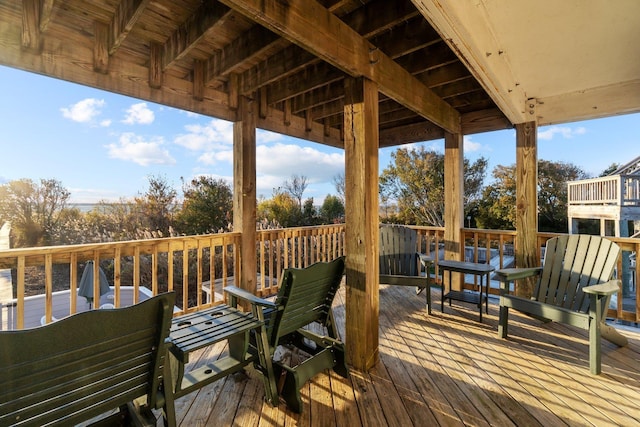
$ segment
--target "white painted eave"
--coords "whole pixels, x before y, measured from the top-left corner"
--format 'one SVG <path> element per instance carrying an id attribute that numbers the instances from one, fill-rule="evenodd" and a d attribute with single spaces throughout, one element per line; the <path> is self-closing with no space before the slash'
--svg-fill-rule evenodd
<path id="1" fill-rule="evenodd" d="M 413 0 L 414 4 L 454 50 L 492 97 L 498 106 L 514 124 L 534 120 L 540 125 L 569 122 L 636 112 L 640 111 L 640 2 L 636 0 L 432 0 Z"/>

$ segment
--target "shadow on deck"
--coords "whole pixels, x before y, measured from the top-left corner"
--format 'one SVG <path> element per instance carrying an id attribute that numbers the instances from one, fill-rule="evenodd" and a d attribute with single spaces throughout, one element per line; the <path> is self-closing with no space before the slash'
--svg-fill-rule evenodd
<path id="1" fill-rule="evenodd" d="M 509 340 L 502 340 L 497 337 L 497 305 L 490 305 L 490 313 L 479 324 L 476 307 L 463 303 L 446 306 L 443 314 L 436 302 L 432 316 L 427 316 L 422 295 L 416 296 L 413 288 L 382 286 L 380 294 L 380 361 L 369 373 L 352 372 L 348 380 L 329 372 L 316 376 L 303 388 L 304 412 L 295 415 L 282 404 L 273 409 L 263 401 L 262 381 L 252 368 L 221 380 L 176 401 L 179 425 L 304 426 L 420 426 L 455 425 L 544 426 L 569 425 L 573 426 L 636 425 L 640 424 L 640 333 L 623 329 L 630 342 L 629 347 L 619 348 L 603 340 L 603 373 L 599 376 L 590 376 L 588 365 L 588 340 L 585 331 L 559 324 L 544 324 L 512 311 Z M 225 344 L 211 347 L 192 359 L 195 366 L 207 359 L 221 357 L 226 351 Z M 344 287 L 335 302 L 337 321 L 344 329 Z M 434 302 L 440 297 L 434 293 Z"/>

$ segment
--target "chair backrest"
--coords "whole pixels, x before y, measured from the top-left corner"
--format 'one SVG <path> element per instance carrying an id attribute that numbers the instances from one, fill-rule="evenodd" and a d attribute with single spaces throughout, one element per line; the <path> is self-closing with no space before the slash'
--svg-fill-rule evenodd
<path id="1" fill-rule="evenodd" d="M 583 287 L 607 282 L 612 278 L 620 251 L 620 247 L 613 242 L 600 236 L 582 235 L 564 235 L 547 240 L 543 269 L 535 290 L 534 298 L 539 301 L 580 312 L 587 312 L 589 308 L 589 300 L 582 291 Z"/>
<path id="2" fill-rule="evenodd" d="M 417 232 L 411 228 L 399 225 L 382 225 L 380 228 L 380 244 L 379 253 L 380 275 L 386 275 L 418 276 L 417 239 Z"/>
<path id="3" fill-rule="evenodd" d="M 22 425 L 74 425 L 146 395 L 150 405 L 154 406 L 165 357 L 165 341 L 168 337 L 176 294 L 172 292 L 159 295 L 134 306 L 111 310 L 95 310 L 76 314 L 41 327 L 0 333 L 0 425 L 12 425 L 18 422 Z"/>
<path id="4" fill-rule="evenodd" d="M 313 322 L 325 325 L 336 293 L 341 283 L 345 268 L 345 262 L 344 257 L 340 257 L 330 262 L 319 262 L 303 269 L 284 269 L 279 291 L 275 303 L 278 308 L 276 312 L 272 314 L 268 328 L 270 344 L 275 347 L 281 337 L 285 336 Z"/>

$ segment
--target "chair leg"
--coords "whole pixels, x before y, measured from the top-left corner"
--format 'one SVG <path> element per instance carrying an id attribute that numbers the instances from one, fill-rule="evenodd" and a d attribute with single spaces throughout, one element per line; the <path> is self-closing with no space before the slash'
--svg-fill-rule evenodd
<path id="1" fill-rule="evenodd" d="M 431 290 L 431 286 L 427 286 L 424 290 L 424 291 L 426 295 L 426 300 L 428 316 L 432 314 L 432 303 Z"/>
<path id="2" fill-rule="evenodd" d="M 601 373 L 601 340 L 600 323 L 597 319 L 591 318 L 589 326 L 589 360 L 590 370 L 591 374 L 597 375 Z"/>
<path id="3" fill-rule="evenodd" d="M 501 305 L 499 311 L 498 336 L 502 338 L 506 338 L 508 333 L 508 307 L 504 306 Z"/>

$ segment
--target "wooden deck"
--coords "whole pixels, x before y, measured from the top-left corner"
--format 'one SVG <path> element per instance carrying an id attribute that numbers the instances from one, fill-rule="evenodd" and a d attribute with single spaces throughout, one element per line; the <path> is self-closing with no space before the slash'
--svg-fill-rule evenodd
<path id="1" fill-rule="evenodd" d="M 422 295 L 416 296 L 413 288 L 383 286 L 380 293 L 380 362 L 368 373 L 351 372 L 349 380 L 328 372 L 317 376 L 304 387 L 304 413 L 299 415 L 288 411 L 283 403 L 274 409 L 263 402 L 262 381 L 253 369 L 230 376 L 176 401 L 179 425 L 242 426 L 429 426 L 448 425 L 543 426 L 569 425 L 573 426 L 640 425 L 640 332 L 622 331 L 631 341 L 627 348 L 619 348 L 603 340 L 603 375 L 590 376 L 588 364 L 588 341 L 585 332 L 559 324 L 543 324 L 513 312 L 509 339 L 503 340 L 497 337 L 497 304 L 490 304 L 490 313 L 479 324 L 477 308 L 463 303 L 446 306 L 442 314 L 438 302 L 431 316 L 427 316 Z M 203 352 L 200 359 L 193 357 L 193 363 L 224 354 L 226 349 L 221 345 Z M 344 325 L 344 289 L 336 300 L 336 312 L 339 324 Z M 440 301 L 435 291 L 433 300 Z"/>

